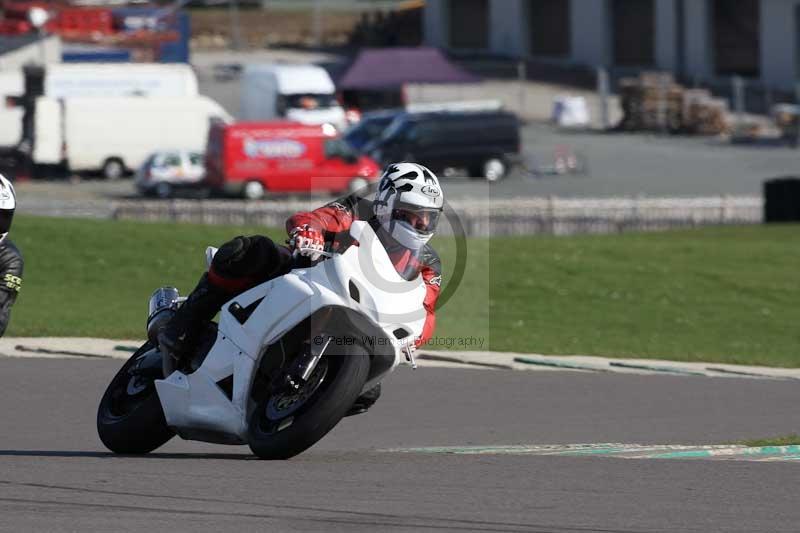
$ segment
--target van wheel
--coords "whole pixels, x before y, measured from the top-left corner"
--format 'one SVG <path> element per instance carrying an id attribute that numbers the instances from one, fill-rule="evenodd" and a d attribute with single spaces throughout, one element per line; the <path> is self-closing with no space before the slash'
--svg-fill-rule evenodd
<path id="1" fill-rule="evenodd" d="M 245 184 L 243 191 L 243 197 L 248 200 L 258 200 L 264 197 L 265 191 L 263 184 L 257 181 L 250 181 Z"/>
<path id="2" fill-rule="evenodd" d="M 124 176 L 125 171 L 125 167 L 121 159 L 115 158 L 111 158 L 106 160 L 102 168 L 102 173 L 105 178 L 109 180 L 115 180 L 119 179 Z"/>
<path id="3" fill-rule="evenodd" d="M 347 192 L 351 194 L 355 193 L 369 186 L 369 181 L 364 178 L 355 178 L 349 182 Z"/>
<path id="4" fill-rule="evenodd" d="M 497 158 L 493 158 L 486 161 L 483 166 L 482 174 L 486 181 L 492 182 L 496 182 L 502 179 L 506 175 L 507 169 L 506 163 L 501 159 Z"/>

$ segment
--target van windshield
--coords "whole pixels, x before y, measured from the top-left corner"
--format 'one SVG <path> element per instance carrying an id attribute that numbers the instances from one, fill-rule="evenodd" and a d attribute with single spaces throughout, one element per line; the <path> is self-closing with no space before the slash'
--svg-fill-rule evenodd
<path id="1" fill-rule="evenodd" d="M 365 118 L 348 130 L 345 134 L 346 141 L 357 150 L 363 149 L 367 144 L 372 143 L 380 139 L 387 126 L 393 121 L 393 116 L 382 116 L 380 117 L 371 117 Z"/>
<path id="2" fill-rule="evenodd" d="M 306 94 L 299 94 L 281 95 L 279 98 L 279 106 L 286 110 L 291 109 L 315 110 L 320 109 L 327 109 L 339 106 L 338 102 L 333 94 L 315 94 L 310 93 Z"/>
<path id="3" fill-rule="evenodd" d="M 403 137 L 405 133 L 410 127 L 410 123 L 402 118 L 397 118 L 391 122 L 389 126 L 386 128 L 381 136 L 381 143 L 398 138 Z"/>
<path id="4" fill-rule="evenodd" d="M 343 138 L 327 139 L 324 146 L 325 154 L 327 159 L 338 158 L 348 161 L 356 161 L 358 158 L 358 154 Z"/>

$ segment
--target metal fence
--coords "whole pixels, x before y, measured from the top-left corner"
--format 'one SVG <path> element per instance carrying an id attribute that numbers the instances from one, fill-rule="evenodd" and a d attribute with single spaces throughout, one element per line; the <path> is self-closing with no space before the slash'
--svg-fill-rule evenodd
<path id="1" fill-rule="evenodd" d="M 755 224 L 763 221 L 763 199 L 759 197 L 716 196 L 689 198 L 650 198 L 646 197 L 589 199 L 547 197 L 541 198 L 453 202 L 451 215 L 441 225 L 441 234 L 452 234 L 460 224 L 468 236 L 530 235 L 540 234 L 563 235 L 586 233 L 617 233 L 629 231 L 654 231 L 701 226 Z M 298 211 L 309 210 L 320 205 L 321 201 L 275 201 L 253 202 L 206 200 L 200 201 L 175 200 L 171 201 L 121 201 L 113 206 L 113 219 L 186 222 L 207 224 L 258 225 L 268 227 L 283 227 L 287 218 Z"/>

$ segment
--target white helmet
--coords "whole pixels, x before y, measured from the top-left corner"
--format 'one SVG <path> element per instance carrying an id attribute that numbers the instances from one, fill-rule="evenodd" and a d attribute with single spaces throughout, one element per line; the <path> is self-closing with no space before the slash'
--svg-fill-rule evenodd
<path id="1" fill-rule="evenodd" d="M 10 229 L 16 206 L 16 197 L 14 188 L 10 181 L 0 174 L 0 243 L 6 238 Z"/>
<path id="2" fill-rule="evenodd" d="M 419 164 L 403 162 L 389 165 L 384 172 L 379 182 L 373 205 L 374 212 L 381 226 L 396 242 L 410 249 L 418 249 L 428 242 L 435 232 L 444 202 L 443 192 L 435 175 L 427 168 Z"/>

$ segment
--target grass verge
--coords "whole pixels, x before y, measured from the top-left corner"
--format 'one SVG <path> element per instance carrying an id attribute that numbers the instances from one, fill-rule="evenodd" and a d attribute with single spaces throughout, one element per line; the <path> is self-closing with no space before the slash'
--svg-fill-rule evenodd
<path id="1" fill-rule="evenodd" d="M 800 435 L 792 434 L 791 435 L 769 438 L 745 440 L 734 442 L 738 444 L 750 447 L 781 446 L 800 445 Z"/>
<path id="2" fill-rule="evenodd" d="M 485 349 L 552 354 L 581 354 L 800 367 L 800 232 L 797 226 L 754 226 L 659 233 L 598 236 L 472 239 L 467 242 L 466 267 L 461 284 L 439 310 L 434 349 Z M 283 232 L 254 228 L 47 218 L 18 216 L 11 236 L 25 254 L 26 266 L 23 288 L 7 336 L 94 336 L 110 338 L 139 338 L 143 336 L 147 299 L 154 288 L 172 284 L 185 293 L 192 288 L 204 267 L 203 248 L 208 244 L 218 244 L 237 234 L 265 233 L 282 241 Z M 445 264 L 444 291 L 454 279 L 455 244 L 441 238 L 435 244 Z"/>

